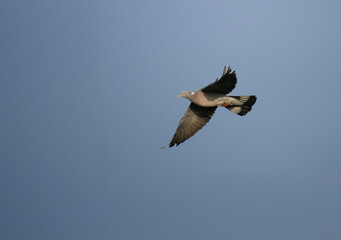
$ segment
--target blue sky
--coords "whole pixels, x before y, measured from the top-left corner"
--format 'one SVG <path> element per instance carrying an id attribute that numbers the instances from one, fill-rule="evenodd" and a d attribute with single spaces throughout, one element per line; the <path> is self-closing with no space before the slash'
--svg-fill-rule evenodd
<path id="1" fill-rule="evenodd" d="M 341 112 L 339 98 L 341 67 L 341 3 L 337 1 L 210 1 L 80 1 L 4 0 L 0 5 L 0 102 L 1 124 L 0 147 L 0 239 L 162 239 L 166 240 L 197 239 L 282 239 L 337 240 L 341 238 L 341 193 L 340 130 Z M 252 111 L 246 117 L 240 117 L 224 109 L 219 109 L 209 123 L 193 137 L 180 146 L 163 151 L 160 147 L 167 145 L 190 102 L 176 97 L 182 90 L 197 90 L 215 80 L 222 72 L 224 65 L 229 65 L 237 72 L 238 82 L 233 95 L 257 95 L 258 99 Z"/>

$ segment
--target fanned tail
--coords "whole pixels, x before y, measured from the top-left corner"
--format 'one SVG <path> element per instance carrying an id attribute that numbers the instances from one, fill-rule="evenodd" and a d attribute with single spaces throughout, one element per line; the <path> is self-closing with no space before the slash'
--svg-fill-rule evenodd
<path id="1" fill-rule="evenodd" d="M 252 110 L 252 107 L 255 103 L 257 99 L 258 98 L 254 95 L 250 95 L 252 96 L 228 96 L 234 98 L 239 101 L 242 105 L 236 106 L 230 105 L 226 107 L 229 110 L 241 116 L 243 116 L 247 114 L 248 112 Z"/>

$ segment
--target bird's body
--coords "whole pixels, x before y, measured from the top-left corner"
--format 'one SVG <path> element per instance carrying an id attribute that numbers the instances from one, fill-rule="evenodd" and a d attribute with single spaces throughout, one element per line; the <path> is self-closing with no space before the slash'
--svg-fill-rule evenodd
<path id="1" fill-rule="evenodd" d="M 169 145 L 162 148 L 166 148 L 181 144 L 183 142 L 192 136 L 204 126 L 210 119 L 218 106 L 224 107 L 233 112 L 241 116 L 246 115 L 252 108 L 257 99 L 255 95 L 247 96 L 230 96 L 226 94 L 233 90 L 237 81 L 235 72 L 232 72 L 229 66 L 226 72 L 226 67 L 224 67 L 223 75 L 220 79 L 195 92 L 187 91 L 182 91 L 178 97 L 184 97 L 191 101 L 191 103 L 188 109 L 180 121 L 176 131 Z"/>
<path id="2" fill-rule="evenodd" d="M 218 106 L 220 101 L 228 100 L 227 99 L 227 98 L 224 94 L 218 93 L 205 93 L 200 90 L 198 90 L 188 97 L 189 100 L 194 103 L 200 106 L 205 107 L 213 107 Z"/>
<path id="3" fill-rule="evenodd" d="M 199 90 L 195 92 L 194 92 L 186 99 L 188 99 L 192 102 L 200 106 L 205 107 L 211 107 L 224 106 L 224 104 L 238 106 L 242 106 L 243 103 L 239 101 L 235 98 L 221 93 L 217 93 L 213 92 L 209 93 L 205 93 L 200 90 Z"/>

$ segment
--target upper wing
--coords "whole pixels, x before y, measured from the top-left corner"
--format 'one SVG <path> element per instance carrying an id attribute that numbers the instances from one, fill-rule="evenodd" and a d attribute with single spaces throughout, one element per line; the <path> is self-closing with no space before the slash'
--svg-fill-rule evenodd
<path id="1" fill-rule="evenodd" d="M 183 142 L 192 136 L 197 132 L 210 120 L 214 113 L 216 109 L 216 107 L 202 107 L 194 103 L 191 103 L 189 107 L 180 121 L 175 133 L 169 145 L 162 148 L 166 148 L 181 144 Z"/>
<path id="2" fill-rule="evenodd" d="M 224 94 L 227 94 L 232 91 L 235 87 L 237 80 L 236 76 L 235 71 L 231 72 L 231 68 L 229 66 L 226 72 L 226 66 L 224 66 L 223 74 L 219 80 L 218 79 L 214 82 L 203 88 L 201 91 L 206 92 L 216 92 Z"/>

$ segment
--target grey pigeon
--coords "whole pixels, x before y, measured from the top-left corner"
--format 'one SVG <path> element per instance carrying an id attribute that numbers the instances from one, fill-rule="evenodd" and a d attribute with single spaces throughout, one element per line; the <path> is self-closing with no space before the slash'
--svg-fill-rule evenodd
<path id="1" fill-rule="evenodd" d="M 187 91 L 183 91 L 177 96 L 186 98 L 191 101 L 190 105 L 181 120 L 170 143 L 162 148 L 163 149 L 179 145 L 191 137 L 196 133 L 210 120 L 218 106 L 224 107 L 229 110 L 241 116 L 245 115 L 251 110 L 257 99 L 255 95 L 247 96 L 232 96 L 226 95 L 234 89 L 237 81 L 235 71 L 231 72 L 231 68 L 229 66 L 226 72 L 226 66 L 225 65 L 221 78 L 201 89 L 195 92 Z"/>

